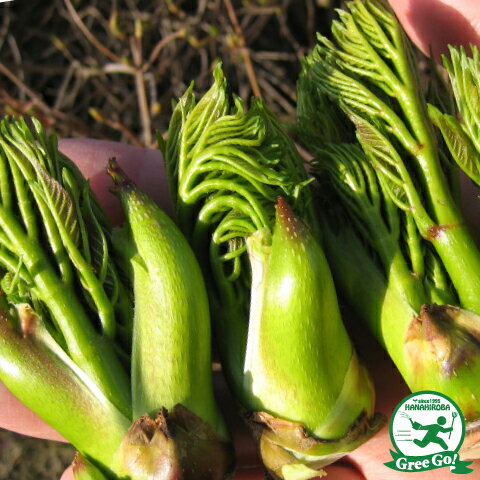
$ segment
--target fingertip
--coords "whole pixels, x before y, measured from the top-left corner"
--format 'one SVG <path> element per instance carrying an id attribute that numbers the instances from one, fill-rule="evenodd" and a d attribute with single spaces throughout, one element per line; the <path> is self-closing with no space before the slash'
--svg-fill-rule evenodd
<path id="1" fill-rule="evenodd" d="M 391 5 L 407 33 L 414 43 L 427 55 L 431 52 L 437 61 L 441 60 L 441 55 L 448 52 L 448 45 L 467 45 L 472 44 L 480 46 L 480 4 L 475 0 L 390 0 Z"/>
<path id="2" fill-rule="evenodd" d="M 0 381 L 0 427 L 24 435 L 58 441 L 65 441 L 62 436 L 37 416 L 10 393 L 8 389 Z"/>
<path id="3" fill-rule="evenodd" d="M 62 139 L 59 143 L 59 148 L 61 152 L 72 160 L 79 168 L 84 176 L 90 180 L 90 185 L 97 195 L 101 204 L 114 224 L 120 224 L 123 218 L 119 202 L 111 192 L 112 182 L 106 171 L 107 163 L 110 158 L 115 157 L 121 167 L 135 183 L 168 213 L 172 212 L 168 192 L 166 174 L 161 153 L 156 149 L 142 148 L 111 141 L 88 139 Z"/>
<path id="4" fill-rule="evenodd" d="M 74 480 L 74 476 L 73 471 L 71 466 L 67 468 L 63 474 L 60 480 Z"/>

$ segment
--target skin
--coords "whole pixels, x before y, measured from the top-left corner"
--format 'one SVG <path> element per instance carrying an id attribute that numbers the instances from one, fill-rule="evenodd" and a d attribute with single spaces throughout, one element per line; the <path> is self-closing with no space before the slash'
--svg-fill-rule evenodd
<path id="1" fill-rule="evenodd" d="M 448 44 L 469 46 L 470 42 L 480 47 L 480 8 L 478 0 L 389 0 L 404 27 L 410 37 L 424 53 L 429 54 L 431 49 L 436 60 L 440 60 L 440 55 L 446 53 Z"/>
<path id="2" fill-rule="evenodd" d="M 101 202 L 115 223 L 121 222 L 121 212 L 117 201 L 108 191 L 111 184 L 105 172 L 106 160 L 114 155 L 130 177 L 168 212 L 172 210 L 168 203 L 165 176 L 159 152 L 110 142 L 94 140 L 63 140 L 60 146 L 61 150 L 78 164 L 84 174 L 91 179 L 91 185 L 97 193 Z M 447 44 L 465 44 L 474 43 L 480 47 L 480 3 L 476 0 L 390 0 L 391 4 L 408 33 L 422 51 L 427 53 L 431 51 L 437 60 L 447 51 Z M 331 480 L 416 480 L 446 480 L 457 477 L 445 469 L 416 474 L 396 472 L 385 467 L 383 463 L 389 460 L 389 450 L 391 446 L 387 425 L 379 434 L 336 464 L 326 469 Z M 373 341 L 362 334 L 358 349 L 372 373 L 378 394 L 377 410 L 382 412 L 389 418 L 396 404 L 409 392 L 395 368 L 385 354 Z M 62 441 L 61 437 L 19 402 L 0 383 L 0 427 L 31 436 Z M 240 422 L 234 422 L 233 428 L 240 466 L 244 466 L 237 474 L 237 480 L 258 480 L 263 478 L 261 468 L 246 468 L 245 465 L 258 464 L 251 441 Z M 465 205 L 477 205 L 475 195 L 471 188 L 465 192 Z M 474 215 L 473 208 L 467 212 L 474 224 L 480 225 L 480 212 L 477 207 Z M 73 480 L 72 474 L 69 468 L 60 480 Z M 223 396 L 226 409 L 232 408 L 232 400 Z M 472 465 L 474 471 L 471 476 L 480 471 L 480 461 Z"/>

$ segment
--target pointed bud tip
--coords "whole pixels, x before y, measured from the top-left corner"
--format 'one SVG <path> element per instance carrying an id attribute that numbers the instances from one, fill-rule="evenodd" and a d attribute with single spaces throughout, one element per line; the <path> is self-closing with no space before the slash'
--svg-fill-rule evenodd
<path id="1" fill-rule="evenodd" d="M 134 184 L 119 165 L 115 157 L 111 157 L 108 161 L 107 173 L 112 179 L 115 184 L 114 192 L 115 191 L 117 192 L 124 189 L 133 188 Z"/>
<path id="2" fill-rule="evenodd" d="M 288 238 L 292 241 L 298 241 L 304 233 L 304 225 L 301 220 L 297 217 L 290 206 L 283 197 L 279 196 L 275 205 L 277 217 L 277 225 L 279 225 L 286 234 Z"/>

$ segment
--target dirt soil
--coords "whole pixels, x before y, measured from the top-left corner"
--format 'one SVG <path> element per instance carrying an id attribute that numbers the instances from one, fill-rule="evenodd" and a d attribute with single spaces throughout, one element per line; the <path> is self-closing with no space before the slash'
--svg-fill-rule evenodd
<path id="1" fill-rule="evenodd" d="M 74 450 L 70 445 L 61 443 L 35 439 L 16 434 L 5 430 L 0 430 L 0 480 L 58 480 L 66 467 L 71 463 L 74 454 Z"/>

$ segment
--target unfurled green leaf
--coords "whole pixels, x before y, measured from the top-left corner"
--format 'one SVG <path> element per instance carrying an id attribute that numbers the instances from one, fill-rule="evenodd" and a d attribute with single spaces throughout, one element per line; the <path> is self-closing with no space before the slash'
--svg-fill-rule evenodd
<path id="1" fill-rule="evenodd" d="M 480 184 L 480 152 L 476 149 L 474 144 L 469 136 L 465 131 L 459 121 L 451 115 L 443 114 L 433 106 L 429 104 L 429 113 L 433 122 L 440 130 L 451 154 L 453 158 L 460 167 L 475 183 Z"/>
<path id="2" fill-rule="evenodd" d="M 457 106 L 462 119 L 463 126 L 478 152 L 480 152 L 480 54 L 477 46 L 470 45 L 472 56 L 468 56 L 465 47 L 456 48 L 452 46 L 449 50 L 450 56 L 444 56 L 444 64 L 448 72 L 454 93 Z"/>
<path id="3" fill-rule="evenodd" d="M 299 128 L 296 129 L 296 133 L 308 149 L 315 152 L 317 149 L 321 149 L 326 142 L 346 142 L 354 139 L 354 129 L 341 110 L 332 102 L 328 100 L 327 96 L 318 89 L 312 77 L 310 70 L 307 68 L 302 71 L 297 84 L 298 93 L 297 98 L 297 115 Z M 308 58 L 303 61 L 308 63 Z M 317 112 L 321 112 L 320 116 Z"/>

